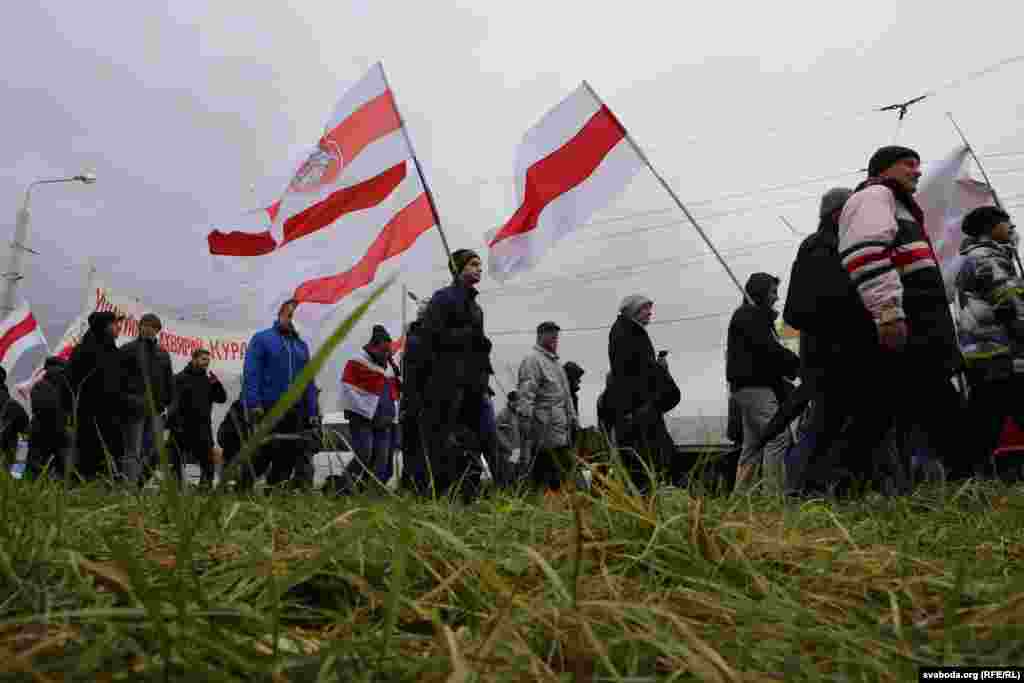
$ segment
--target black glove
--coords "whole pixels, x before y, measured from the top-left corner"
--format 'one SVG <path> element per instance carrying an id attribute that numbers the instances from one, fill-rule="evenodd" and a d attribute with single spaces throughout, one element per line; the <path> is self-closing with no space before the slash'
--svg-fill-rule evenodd
<path id="1" fill-rule="evenodd" d="M 315 415 L 308 418 L 308 427 L 313 430 L 320 428 L 321 424 L 321 418 Z"/>
<path id="2" fill-rule="evenodd" d="M 250 424 L 251 426 L 255 426 L 262 421 L 265 414 L 264 408 L 260 407 L 249 409 L 248 413 Z"/>

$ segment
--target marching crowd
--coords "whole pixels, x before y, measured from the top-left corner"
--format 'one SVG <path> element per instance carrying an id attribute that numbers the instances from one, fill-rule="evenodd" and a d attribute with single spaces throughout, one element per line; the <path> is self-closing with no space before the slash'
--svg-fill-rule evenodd
<path id="1" fill-rule="evenodd" d="M 1024 372 L 1024 281 L 1019 274 L 1014 226 L 1005 211 L 991 206 L 974 210 L 963 220 L 962 264 L 956 278 L 956 302 L 949 302 L 943 276 L 914 196 L 921 173 L 919 154 L 904 147 L 883 147 L 870 158 L 867 179 L 854 189 L 835 188 L 822 197 L 819 230 L 803 241 L 792 269 L 782 319 L 800 332 L 799 355 L 784 347 L 776 334 L 780 278 L 767 273 L 752 274 L 728 327 L 726 376 L 730 393 L 730 439 L 740 446 L 734 486 L 743 491 L 757 484 L 791 494 L 846 490 L 866 481 L 889 493 L 907 492 L 917 478 L 937 471 L 954 478 L 987 474 L 1006 417 L 1024 425 L 1024 409 L 1018 397 Z M 477 497 L 485 462 L 498 486 L 527 484 L 538 490 L 557 490 L 575 468 L 575 447 L 580 434 L 578 393 L 584 369 L 559 357 L 560 325 L 548 320 L 536 326 L 536 343 L 519 365 L 517 383 L 496 415 L 490 386 L 492 349 L 477 296 L 483 267 L 477 253 L 463 248 L 451 254 L 452 283 L 420 304 L 398 367 L 387 330 L 378 324 L 361 352 L 346 363 L 341 378 L 341 403 L 357 465 L 348 469 L 384 483 L 391 478 L 395 450 L 403 451 L 403 485 L 420 493 L 445 495 L 458 490 L 465 501 Z M 214 484 L 217 465 L 234 463 L 251 431 L 286 393 L 310 361 L 310 349 L 292 324 L 296 301 L 283 303 L 273 326 L 254 335 L 246 355 L 241 392 L 214 435 L 211 407 L 229 399 L 204 350 L 194 352 L 191 363 L 175 376 L 168 354 L 156 344 L 162 322 L 151 313 L 140 319 L 138 339 L 117 347 L 118 321 L 114 313 L 92 313 L 88 331 L 67 362 L 48 358 L 43 378 L 31 388 L 31 419 L 2 387 L 0 448 L 10 455 L 20 432 L 30 432 L 27 473 L 76 474 L 84 480 L 108 477 L 143 486 L 154 471 L 159 436 L 168 433 L 173 471 L 180 479 L 186 458 L 200 463 L 202 487 Z M 597 406 L 598 425 L 614 445 L 633 483 L 644 492 L 658 476 L 680 480 L 664 416 L 681 402 L 680 389 L 647 332 L 655 302 L 635 294 L 622 300 L 608 339 L 609 373 Z M 311 382 L 236 476 L 236 486 L 247 491 L 263 475 L 270 486 L 312 480 L 309 442 L 323 434 L 318 388 Z"/>

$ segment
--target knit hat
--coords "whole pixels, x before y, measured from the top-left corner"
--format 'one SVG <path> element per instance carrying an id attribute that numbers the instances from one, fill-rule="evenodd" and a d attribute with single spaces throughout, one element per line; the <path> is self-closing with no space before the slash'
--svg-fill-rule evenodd
<path id="1" fill-rule="evenodd" d="M 821 201 L 819 217 L 824 218 L 836 211 L 842 209 L 846 202 L 853 193 L 852 189 L 846 188 L 833 188 L 824 194 Z"/>
<path id="2" fill-rule="evenodd" d="M 56 356 L 51 356 L 46 358 L 44 365 L 44 370 L 52 370 L 66 368 L 68 364 L 65 360 Z"/>
<path id="3" fill-rule="evenodd" d="M 474 258 L 479 258 L 479 255 L 474 251 L 470 249 L 459 249 L 451 253 L 451 259 L 450 268 L 454 277 L 458 277 L 462 272 L 468 262 Z"/>
<path id="4" fill-rule="evenodd" d="M 976 238 L 987 232 L 1000 223 L 1009 220 L 1008 214 L 1003 210 L 993 206 L 985 206 L 974 209 L 967 214 L 962 223 L 962 232 L 966 235 Z"/>
<path id="5" fill-rule="evenodd" d="M 556 332 L 560 331 L 560 327 L 556 323 L 552 321 L 544 321 L 537 326 L 536 331 L 538 335 L 547 333 L 552 332 Z"/>
<path id="6" fill-rule="evenodd" d="M 647 304 L 653 303 L 653 300 L 646 296 L 637 294 L 628 296 L 623 300 L 619 307 L 619 312 L 629 318 L 635 319 L 641 308 Z"/>
<path id="7" fill-rule="evenodd" d="M 909 148 L 898 146 L 887 146 L 879 149 L 874 153 L 869 161 L 868 168 L 868 177 L 878 177 L 885 171 L 900 161 L 907 158 L 913 158 L 920 162 L 920 157 L 917 152 Z"/>
<path id="8" fill-rule="evenodd" d="M 392 343 L 392 339 L 384 326 L 380 325 L 374 325 L 372 329 L 371 340 L 370 338 L 369 346 L 379 346 Z"/>

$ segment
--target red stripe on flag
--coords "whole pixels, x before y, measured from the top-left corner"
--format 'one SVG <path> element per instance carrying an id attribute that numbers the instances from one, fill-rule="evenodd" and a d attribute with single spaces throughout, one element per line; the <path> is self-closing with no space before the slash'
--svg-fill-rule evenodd
<path id="1" fill-rule="evenodd" d="M 0 360 L 4 359 L 11 346 L 23 338 L 33 333 L 37 329 L 37 324 L 33 315 L 30 312 L 27 317 L 16 324 L 7 331 L 0 339 Z"/>
<path id="2" fill-rule="evenodd" d="M 497 243 L 512 236 L 528 232 L 536 227 L 541 212 L 551 202 L 580 184 L 590 177 L 609 152 L 625 137 L 625 130 L 606 106 L 602 106 L 587 122 L 579 132 L 564 145 L 530 167 L 526 174 L 523 204 L 495 236 L 488 246 L 493 246 Z"/>
<path id="3" fill-rule="evenodd" d="M 288 243 L 328 226 L 345 214 L 374 207 L 384 201 L 404 179 L 406 175 L 406 162 L 403 161 L 376 176 L 360 183 L 336 191 L 322 201 L 315 204 L 287 219 L 284 224 L 284 244 Z"/>
<path id="4" fill-rule="evenodd" d="M 208 236 L 208 245 L 210 253 L 214 255 L 233 256 L 258 256 L 270 253 L 275 249 L 276 243 L 269 231 L 254 233 L 235 231 L 224 233 L 218 230 L 214 230 Z"/>
<path id="5" fill-rule="evenodd" d="M 379 397 L 385 386 L 386 378 L 382 372 L 375 371 L 358 362 L 349 360 L 345 366 L 342 376 L 342 383 L 353 386 Z"/>
<path id="6" fill-rule="evenodd" d="M 367 146 L 378 139 L 400 128 L 401 123 L 389 90 L 364 104 L 341 122 L 325 136 L 325 140 L 333 142 L 340 147 L 344 164 L 348 164 Z"/>
<path id="7" fill-rule="evenodd" d="M 434 214 L 425 192 L 396 214 L 382 230 L 361 260 L 352 268 L 346 272 L 305 282 L 296 289 L 294 298 L 301 302 L 325 304 L 335 304 L 351 292 L 372 282 L 378 268 L 386 260 L 407 250 L 420 235 L 436 224 Z"/>

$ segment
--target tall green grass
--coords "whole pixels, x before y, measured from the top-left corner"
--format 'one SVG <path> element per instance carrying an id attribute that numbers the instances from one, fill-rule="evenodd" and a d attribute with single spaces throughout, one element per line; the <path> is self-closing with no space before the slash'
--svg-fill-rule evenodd
<path id="1" fill-rule="evenodd" d="M 597 475 L 593 495 L 574 491 L 552 498 L 495 494 L 469 505 L 399 496 L 332 497 L 310 492 L 265 497 L 182 492 L 168 477 L 157 495 L 126 495 L 99 484 L 68 489 L 58 482 L 16 480 L 0 473 L 0 680 L 307 681 L 914 681 L 917 666 L 929 664 L 1024 664 L 1024 490 L 993 483 L 926 488 L 905 499 L 870 496 L 851 502 L 788 502 L 769 496 L 732 497 L 694 490 L 662 489 L 652 498 L 639 497 L 616 476 Z"/>

